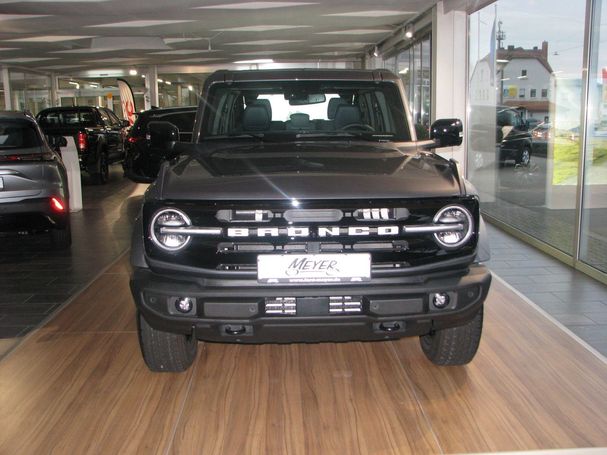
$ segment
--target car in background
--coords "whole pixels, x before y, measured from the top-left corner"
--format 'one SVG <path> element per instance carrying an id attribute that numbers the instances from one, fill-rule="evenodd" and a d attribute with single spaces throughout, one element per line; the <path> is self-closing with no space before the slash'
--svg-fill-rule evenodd
<path id="1" fill-rule="evenodd" d="M 65 249 L 71 245 L 71 238 L 67 173 L 60 156 L 53 148 L 66 145 L 66 140 L 62 137 L 51 138 L 51 146 L 33 118 L 29 113 L 0 111 L 0 232 L 36 232 L 43 231 L 50 232 L 52 246 L 56 249 Z"/>
<path id="2" fill-rule="evenodd" d="M 124 160 L 124 142 L 127 135 L 129 125 L 128 121 L 119 119 L 113 111 L 102 107 L 82 106 L 72 107 L 53 107 L 40 111 L 36 117 L 43 132 L 49 136 L 73 136 L 77 148 L 81 170 L 87 172 L 91 177 L 94 183 L 101 184 L 106 183 L 109 178 L 109 165 Z"/>
<path id="3" fill-rule="evenodd" d="M 520 112 L 515 109 L 504 106 L 498 106 L 496 114 L 496 140 L 499 166 L 504 166 L 507 161 L 513 161 L 517 165 L 528 166 L 532 157 L 533 146 L 532 135 L 527 124 L 522 118 Z"/>
<path id="4" fill-rule="evenodd" d="M 154 109 L 142 112 L 138 116 L 126 139 L 125 145 L 126 155 L 123 164 L 126 177 L 138 183 L 148 183 L 153 181 L 158 174 L 162 162 L 167 159 L 166 147 L 160 146 L 151 142 L 148 130 L 151 122 L 163 121 L 168 122 L 175 126 L 178 132 L 177 142 L 191 142 L 197 106 L 185 107 Z"/>
<path id="5" fill-rule="evenodd" d="M 540 124 L 531 130 L 532 137 L 533 141 L 533 148 L 535 156 L 547 156 L 547 149 L 548 143 L 553 139 L 554 135 L 553 129 L 551 123 L 545 122 Z"/>

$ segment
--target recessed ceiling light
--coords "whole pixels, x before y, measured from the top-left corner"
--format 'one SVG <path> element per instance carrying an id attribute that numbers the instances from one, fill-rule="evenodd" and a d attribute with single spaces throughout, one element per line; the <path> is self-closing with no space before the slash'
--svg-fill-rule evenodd
<path id="1" fill-rule="evenodd" d="M 138 73 L 139 72 L 135 69 L 130 69 L 129 71 L 129 75 L 134 76 L 136 76 Z"/>
<path id="2" fill-rule="evenodd" d="M 284 54 L 295 53 L 298 51 L 286 50 L 282 51 L 278 50 L 277 51 L 255 50 L 257 51 L 253 51 L 236 53 L 233 55 L 246 56 L 258 56 L 263 57 L 261 56 L 277 55 Z"/>
<path id="3" fill-rule="evenodd" d="M 115 63 L 124 63 L 131 62 L 135 59 L 131 58 L 127 58 L 126 57 L 122 58 L 108 58 L 102 59 L 88 60 L 86 61 L 94 62 Z M 141 61 L 141 58 L 136 59 Z"/>
<path id="4" fill-rule="evenodd" d="M 212 52 L 214 51 L 209 51 L 205 48 L 206 49 L 189 49 L 171 50 L 169 51 L 153 52 L 149 54 L 160 55 L 184 55 L 200 53 L 205 53 Z"/>
<path id="5" fill-rule="evenodd" d="M 414 12 L 405 11 L 385 10 L 370 10 L 368 11 L 358 11 L 342 13 L 325 14 L 324 16 L 329 16 L 352 17 L 370 17 L 375 18 L 391 16 L 406 15 L 417 14 Z"/>
<path id="6" fill-rule="evenodd" d="M 24 38 L 9 39 L 4 41 L 17 42 L 60 42 L 92 38 L 95 36 L 67 35 L 49 35 L 45 36 L 39 36 Z"/>
<path id="7" fill-rule="evenodd" d="M 314 5 L 318 3 L 298 2 L 275 2 L 269 1 L 267 2 L 250 2 L 227 4 L 221 4 L 206 6 L 195 7 L 194 9 L 221 9 L 248 10 L 267 9 L 274 8 L 291 7 L 309 5 Z"/>
<path id="8" fill-rule="evenodd" d="M 85 26 L 91 28 L 131 28 L 150 27 L 155 26 L 177 24 L 182 23 L 195 22 L 195 20 L 135 20 L 133 21 L 129 21 L 113 23 L 93 25 Z"/>
<path id="9" fill-rule="evenodd" d="M 298 25 L 257 25 L 255 26 L 248 26 L 228 28 L 214 29 L 214 31 L 229 32 L 227 31 L 244 32 L 260 32 L 275 31 L 291 29 L 300 28 L 306 28 L 312 26 Z"/>
<path id="10" fill-rule="evenodd" d="M 83 54 L 96 53 L 109 52 L 121 50 L 125 49 L 109 48 L 77 48 L 79 49 L 75 49 L 56 51 L 52 51 L 48 53 L 58 54 Z"/>
<path id="11" fill-rule="evenodd" d="M 361 52 L 357 52 L 337 51 L 333 51 L 331 52 L 313 53 L 309 55 L 316 56 L 342 56 L 359 55 L 360 53 Z"/>
<path id="12" fill-rule="evenodd" d="M 165 84 L 170 86 L 171 84 L 172 86 L 172 82 L 170 81 L 165 81 Z"/>
<path id="13" fill-rule="evenodd" d="M 41 15 L 19 14 L 0 14 L 0 21 L 19 20 L 24 19 L 28 19 L 44 17 L 50 17 L 47 15 Z M 9 3 L 7 2 L 1 1 L 0 3 Z M 10 3 L 14 3 L 12 0 Z"/>
<path id="14" fill-rule="evenodd" d="M 207 38 L 163 38 L 163 41 L 167 44 L 171 44 L 185 42 L 201 40 L 205 39 Z"/>
<path id="15" fill-rule="evenodd" d="M 305 40 L 258 40 L 256 41 L 237 42 L 233 43 L 226 43 L 226 45 L 251 45 L 268 46 L 272 45 L 283 44 L 303 42 Z"/>
<path id="16" fill-rule="evenodd" d="M 25 63 L 41 61 L 57 59 L 58 58 L 43 58 L 25 57 L 21 57 L 19 58 L 3 59 L 0 61 L 7 63 Z"/>
<path id="17" fill-rule="evenodd" d="M 265 59 L 261 58 L 263 59 L 255 59 L 247 60 L 235 61 L 232 63 L 239 64 L 257 64 L 270 63 L 274 63 L 274 59 Z"/>
<path id="18" fill-rule="evenodd" d="M 0 52 L 5 51 L 17 50 L 19 48 L 0 48 Z"/>
<path id="19" fill-rule="evenodd" d="M 198 62 L 202 63 L 203 62 L 214 61 L 221 60 L 225 60 L 221 58 L 190 58 L 188 59 L 184 59 L 172 60 L 171 63 L 180 62 L 194 63 Z"/>
<path id="20" fill-rule="evenodd" d="M 352 35 L 375 34 L 384 34 L 392 32 L 392 29 L 351 29 L 349 30 L 344 30 L 324 32 L 320 32 L 315 34 L 324 35 Z"/>
<path id="21" fill-rule="evenodd" d="M 72 69 L 73 68 L 80 68 L 84 65 L 52 65 L 50 66 L 44 66 L 40 67 L 41 69 L 52 70 Z"/>
<path id="22" fill-rule="evenodd" d="M 355 48 L 367 46 L 373 43 L 363 42 L 335 42 L 337 43 L 325 44 L 316 45 L 313 47 L 324 47 L 331 48 L 329 47 L 340 48 Z"/>

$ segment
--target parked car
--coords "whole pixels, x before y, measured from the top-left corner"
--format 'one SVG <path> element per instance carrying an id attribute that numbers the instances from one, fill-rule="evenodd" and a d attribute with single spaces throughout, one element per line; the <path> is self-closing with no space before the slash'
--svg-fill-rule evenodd
<path id="1" fill-rule="evenodd" d="M 456 162 L 439 157 L 434 148 L 461 145 L 463 134 L 461 120 L 439 119 L 430 128 L 431 139 L 419 141 L 410 122 L 401 78 L 385 70 L 302 70 L 218 71 L 206 80 L 197 114 L 192 143 L 176 143 L 177 127 L 164 121 L 149 123 L 150 141 L 164 145 L 167 158 L 154 182 L 148 188 L 133 232 L 131 254 L 131 288 L 137 311 L 140 348 L 147 366 L 154 371 L 183 371 L 195 360 L 198 340 L 244 343 L 275 343 L 397 339 L 406 336 L 419 336 L 422 352 L 437 365 L 460 365 L 472 361 L 481 337 L 484 303 L 492 277 L 483 263 L 488 260 L 488 241 L 480 215 L 478 194 L 465 180 Z"/>
<path id="2" fill-rule="evenodd" d="M 546 122 L 540 124 L 531 130 L 533 141 L 533 147 L 534 155 L 538 156 L 542 156 L 546 157 L 547 153 L 548 143 L 553 139 L 554 135 L 553 128 L 551 124 Z"/>
<path id="3" fill-rule="evenodd" d="M 127 136 L 125 144 L 125 158 L 123 165 L 126 176 L 137 183 L 147 183 L 152 181 L 156 178 L 161 164 L 166 158 L 166 148 L 152 144 L 149 137 L 148 126 L 150 122 L 157 121 L 169 122 L 178 129 L 178 142 L 191 142 L 196 112 L 196 106 L 191 107 L 184 107 L 153 109 L 139 113 L 135 122 Z"/>
<path id="4" fill-rule="evenodd" d="M 527 123 L 522 118 L 519 112 L 515 109 L 503 106 L 497 107 L 496 126 L 496 142 L 498 146 L 498 161 L 501 166 L 507 161 L 514 161 L 514 163 L 519 165 L 528 166 L 531 159 L 533 148 L 532 136 Z"/>
<path id="5" fill-rule="evenodd" d="M 120 120 L 111 110 L 101 107 L 77 106 L 73 107 L 56 107 L 45 109 L 38 113 L 36 117 L 40 126 L 45 134 L 51 136 L 73 136 L 78 152 L 81 170 L 86 172 L 91 176 L 94 183 L 100 184 L 107 183 L 109 176 L 109 165 L 124 160 L 124 143 L 129 125 L 128 120 Z"/>
<path id="6" fill-rule="evenodd" d="M 49 232 L 53 247 L 57 249 L 64 249 L 69 247 L 71 243 L 68 188 L 66 171 L 60 156 L 53 148 L 65 145 L 65 138 L 51 138 L 51 147 L 33 117 L 26 113 L 3 111 L 0 114 L 0 230 L 4 232 L 23 231 L 33 232 L 42 231 Z"/>

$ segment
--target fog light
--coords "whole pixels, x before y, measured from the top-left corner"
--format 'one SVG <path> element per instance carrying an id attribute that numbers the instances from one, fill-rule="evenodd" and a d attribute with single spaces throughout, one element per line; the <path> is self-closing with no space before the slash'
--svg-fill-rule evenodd
<path id="1" fill-rule="evenodd" d="M 178 311 L 182 313 L 188 313 L 192 310 L 193 306 L 193 301 L 191 298 L 187 297 L 180 297 L 182 298 L 178 298 L 175 302 L 175 306 Z"/>
<path id="2" fill-rule="evenodd" d="M 435 293 L 432 298 L 432 302 L 435 307 L 439 309 L 442 309 L 448 306 L 450 302 L 450 298 L 448 294 L 446 293 Z"/>

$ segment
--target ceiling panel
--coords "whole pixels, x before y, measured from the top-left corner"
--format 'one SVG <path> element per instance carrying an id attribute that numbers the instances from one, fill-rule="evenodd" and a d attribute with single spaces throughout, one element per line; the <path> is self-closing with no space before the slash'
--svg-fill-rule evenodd
<path id="1" fill-rule="evenodd" d="M 256 58 L 270 58 L 277 62 L 293 62 L 358 58 L 373 45 L 389 36 L 398 26 L 432 7 L 437 0 L 337 0 L 329 2 L 316 1 L 279 1 L 240 2 L 232 0 L 139 0 L 135 1 L 113 0 L 98 1 L 84 0 L 55 1 L 51 0 L 19 1 L 0 0 L 0 63 L 33 67 L 52 67 L 55 71 L 80 69 L 92 70 L 114 64 L 117 68 L 147 65 L 194 64 L 197 58 L 203 63 L 212 60 L 214 64 L 227 66 L 245 56 Z"/>

